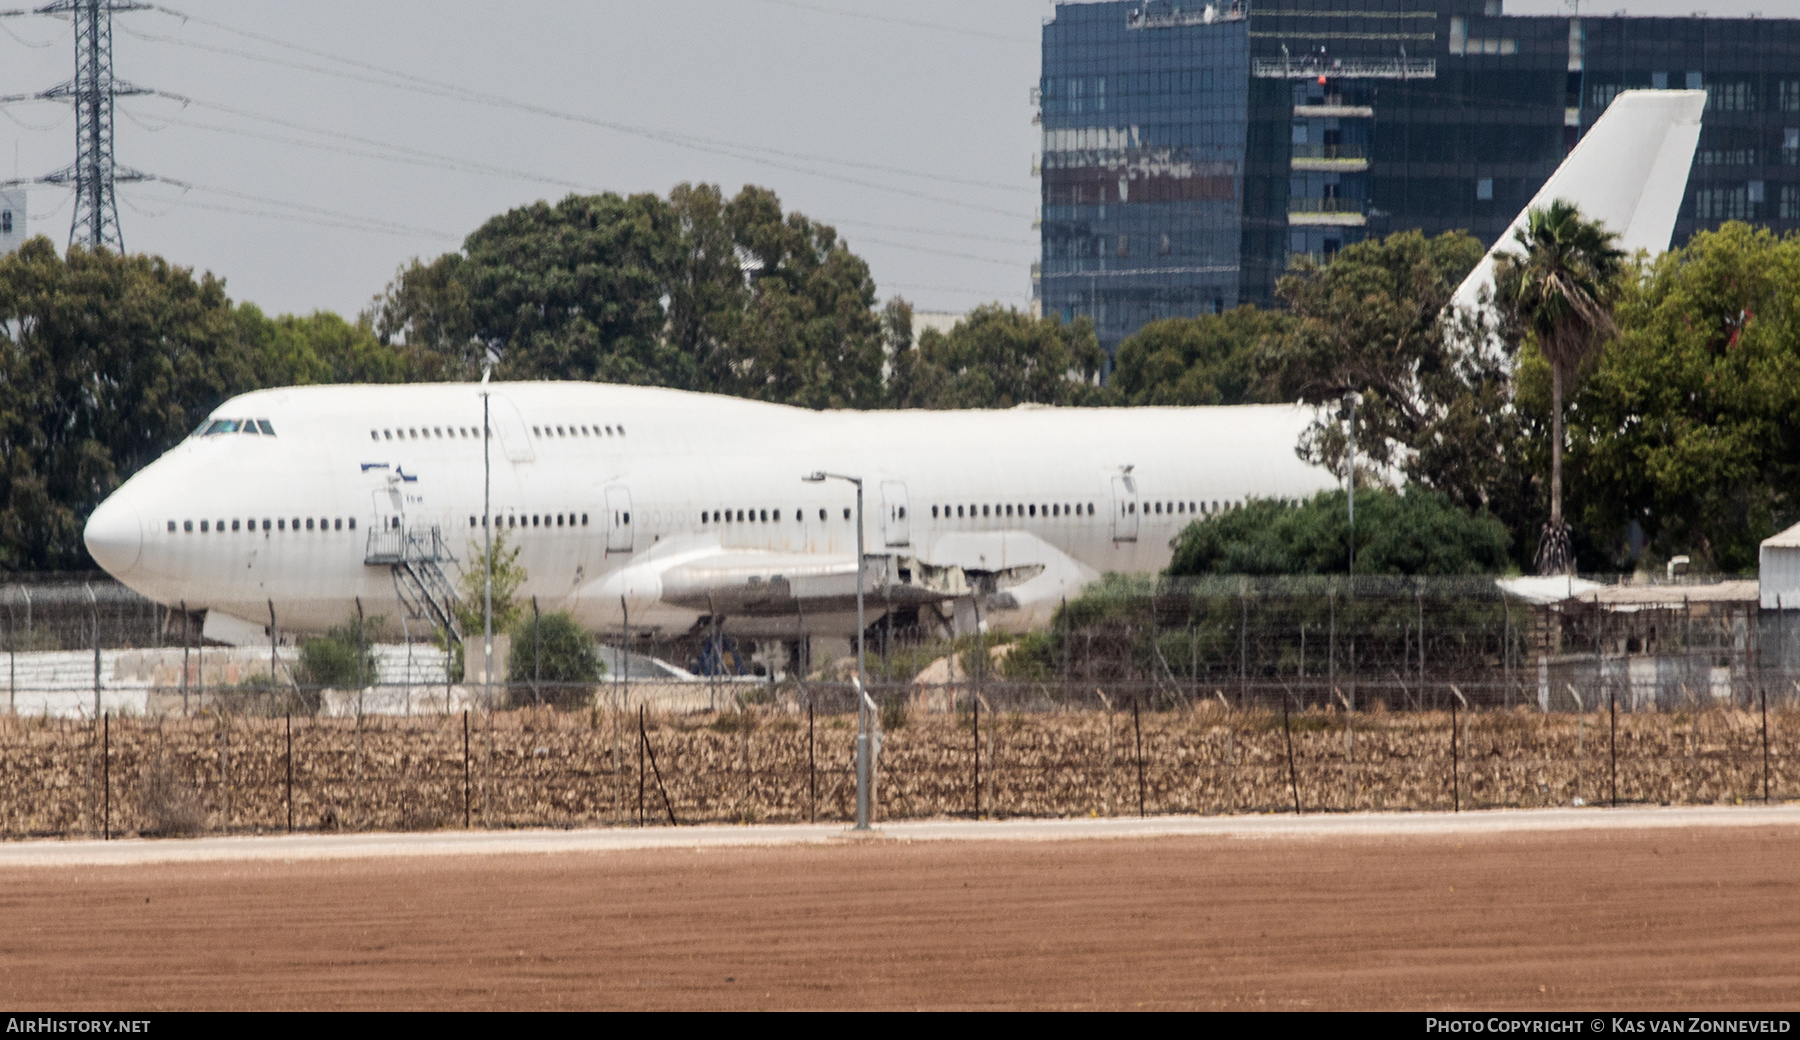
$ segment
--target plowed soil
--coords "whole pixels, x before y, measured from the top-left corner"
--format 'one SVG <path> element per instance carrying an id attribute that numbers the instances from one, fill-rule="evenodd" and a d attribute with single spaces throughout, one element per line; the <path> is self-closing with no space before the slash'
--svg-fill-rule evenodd
<path id="1" fill-rule="evenodd" d="M 803 846 L 537 855 L 9 869 L 0 874 L 0 1003 L 42 1009 L 795 1009 L 871 1008 L 1254 1009 L 1791 1009 L 1800 990 L 1800 831 L 1780 826 L 1410 837 L 1234 839 L 1207 837 L 1049 842 L 848 842 Z"/>

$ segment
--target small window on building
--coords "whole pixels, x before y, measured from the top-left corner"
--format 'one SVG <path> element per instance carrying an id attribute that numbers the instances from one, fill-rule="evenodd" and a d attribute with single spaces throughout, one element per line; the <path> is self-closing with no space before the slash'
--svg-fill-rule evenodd
<path id="1" fill-rule="evenodd" d="M 271 520 L 265 518 L 261 522 L 261 529 L 266 532 L 271 530 L 272 524 Z"/>
<path id="2" fill-rule="evenodd" d="M 850 508 L 847 507 L 843 509 L 843 518 L 847 521 L 851 519 L 852 512 Z"/>
<path id="3" fill-rule="evenodd" d="M 170 520 L 167 523 L 167 531 L 171 533 L 176 532 L 177 528 L 176 521 Z"/>
<path id="4" fill-rule="evenodd" d="M 417 428 L 409 428 L 408 433 L 411 439 L 418 439 L 418 432 Z"/>
<path id="5" fill-rule="evenodd" d="M 203 519 L 200 523 L 200 533 L 208 533 L 209 529 L 209 522 Z"/>
<path id="6" fill-rule="evenodd" d="M 507 520 L 507 524 L 508 528 L 515 528 L 517 525 L 517 519 L 516 515 L 508 515 Z"/>
<path id="7" fill-rule="evenodd" d="M 477 525 L 477 518 L 473 515 L 469 515 L 469 526 L 474 529 Z"/>
<path id="8" fill-rule="evenodd" d="M 341 517 L 334 520 L 333 529 L 336 530 L 343 530 L 343 521 Z"/>
<path id="9" fill-rule="evenodd" d="M 371 441 L 380 441 L 379 431 L 371 430 Z"/>
<path id="10" fill-rule="evenodd" d="M 939 508 L 936 504 L 931 507 L 931 515 L 934 519 L 938 518 L 939 512 Z"/>
<path id="11" fill-rule="evenodd" d="M 1703 74 L 1700 72 L 1688 72 L 1686 75 L 1686 86 L 1688 90 L 1698 90 L 1703 89 Z"/>
<path id="12" fill-rule="evenodd" d="M 760 514 L 760 518 L 761 522 L 767 522 L 769 519 L 769 515 L 767 510 L 762 510 Z"/>
<path id="13" fill-rule="evenodd" d="M 314 521 L 311 517 L 305 519 L 305 529 L 309 531 L 314 529 Z"/>
<path id="14" fill-rule="evenodd" d="M 990 507 L 985 504 L 982 507 L 982 513 L 983 517 L 988 517 L 990 514 Z"/>
<path id="15" fill-rule="evenodd" d="M 1033 517 L 1037 516 L 1037 506 L 1034 504 L 1027 507 L 1027 515 Z"/>
<path id="16" fill-rule="evenodd" d="M 534 436 L 542 436 L 542 432 L 539 426 L 533 426 L 532 431 Z"/>
<path id="17" fill-rule="evenodd" d="M 356 530 L 356 522 L 354 517 L 348 518 L 348 530 Z"/>
<path id="18" fill-rule="evenodd" d="M 745 514 L 743 510 L 737 510 L 735 515 L 738 522 L 745 522 Z"/>
<path id="19" fill-rule="evenodd" d="M 823 521 L 827 520 L 827 511 L 822 508 L 819 511 L 819 519 Z"/>
<path id="20" fill-rule="evenodd" d="M 604 426 L 605 436 L 614 436 L 614 428 L 610 425 Z"/>
<path id="21" fill-rule="evenodd" d="M 589 514 L 583 513 L 580 518 L 581 526 L 589 526 Z"/>
<path id="22" fill-rule="evenodd" d="M 231 522 L 231 529 L 234 533 L 240 530 L 240 521 L 234 518 Z"/>
<path id="23" fill-rule="evenodd" d="M 12 211 L 8 210 L 0 211 L 0 234 L 11 234 L 13 230 L 13 216 Z"/>
<path id="24" fill-rule="evenodd" d="M 626 432 L 622 425 L 617 427 L 618 435 L 621 436 L 625 436 Z"/>
<path id="25" fill-rule="evenodd" d="M 183 520 L 183 529 L 185 533 L 192 533 L 194 529 L 194 525 L 192 520 Z"/>
<path id="26" fill-rule="evenodd" d="M 1493 178 L 1479 178 L 1476 182 L 1476 200 L 1481 201 L 1492 201 L 1494 197 L 1494 183 Z"/>
<path id="27" fill-rule="evenodd" d="M 388 440 L 392 440 L 392 430 L 383 429 L 383 435 L 384 439 Z"/>

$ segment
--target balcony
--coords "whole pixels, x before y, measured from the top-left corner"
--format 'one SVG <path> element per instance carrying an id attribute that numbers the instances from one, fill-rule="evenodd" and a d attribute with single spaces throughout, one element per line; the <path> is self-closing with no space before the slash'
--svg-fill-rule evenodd
<path id="1" fill-rule="evenodd" d="M 1325 76 L 1331 79 L 1434 79 L 1436 75 L 1435 59 L 1334 59 L 1326 63 L 1310 58 L 1295 59 L 1254 59 L 1252 75 L 1256 78 L 1302 80 Z"/>
<path id="2" fill-rule="evenodd" d="M 1374 114 L 1372 105 L 1346 105 L 1337 99 L 1327 98 L 1326 103 L 1299 105 L 1294 106 L 1294 115 L 1299 118 L 1372 118 Z"/>
<path id="3" fill-rule="evenodd" d="M 1363 227 L 1367 222 L 1362 202 L 1353 199 L 1291 197 L 1287 204 L 1287 215 L 1290 226 L 1318 226 Z"/>
<path id="4" fill-rule="evenodd" d="M 1292 169 L 1303 171 L 1360 172 L 1368 169 L 1367 147 L 1360 144 L 1292 144 L 1291 161 Z"/>

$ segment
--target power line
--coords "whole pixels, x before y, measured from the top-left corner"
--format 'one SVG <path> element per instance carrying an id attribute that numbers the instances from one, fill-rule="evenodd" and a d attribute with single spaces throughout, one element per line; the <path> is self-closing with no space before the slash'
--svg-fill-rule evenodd
<path id="1" fill-rule="evenodd" d="M 886 288 L 900 289 L 904 290 L 938 292 L 979 297 L 1021 299 L 1030 297 L 1028 293 L 1015 291 L 998 293 L 988 290 L 972 289 L 896 282 L 887 284 Z"/>
<path id="2" fill-rule="evenodd" d="M 1025 266 L 1020 261 L 999 259 L 972 254 L 942 250 L 873 238 L 859 237 L 859 241 L 905 250 L 941 256 L 968 260 L 1020 269 Z"/>
<path id="3" fill-rule="evenodd" d="M 187 190 L 197 191 L 260 204 L 278 206 L 304 213 L 386 229 L 395 233 L 455 240 L 459 237 L 436 229 L 425 228 L 318 207 L 265 197 L 223 188 L 202 185 L 170 177 L 156 177 L 156 181 Z"/>
<path id="4" fill-rule="evenodd" d="M 1029 218 L 1028 214 L 1009 213 L 998 208 L 857 179 L 792 164 L 796 162 L 824 164 L 1020 194 L 1037 192 L 1028 187 L 773 148 L 639 126 L 556 109 L 413 74 L 313 48 L 159 6 L 155 10 L 236 35 L 376 74 L 379 78 L 290 61 L 239 49 L 126 29 L 136 38 L 182 46 L 354 81 L 521 112 L 597 127 L 709 154 L 722 155 L 821 178 L 937 202 Z"/>
<path id="5" fill-rule="evenodd" d="M 1038 41 L 968 28 L 840 9 L 797 2 L 793 0 L 759 0 L 763 3 L 837 16 L 899 25 L 952 34 L 1018 43 L 1034 44 Z"/>
<path id="6" fill-rule="evenodd" d="M 179 198 L 172 200 L 155 200 L 177 206 L 320 226 L 399 236 L 416 237 L 421 235 L 396 228 L 376 226 L 353 220 L 340 220 L 264 210 L 257 210 L 206 202 L 193 199 Z M 428 237 L 454 238 L 433 231 Z"/>

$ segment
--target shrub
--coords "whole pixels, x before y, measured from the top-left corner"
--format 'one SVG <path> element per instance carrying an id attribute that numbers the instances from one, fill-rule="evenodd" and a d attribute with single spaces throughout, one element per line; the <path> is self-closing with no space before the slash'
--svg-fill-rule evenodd
<path id="1" fill-rule="evenodd" d="M 367 637 L 367 629 L 380 627 L 383 617 L 377 616 L 366 619 L 351 616 L 343 625 L 330 628 L 325 635 L 308 638 L 301 644 L 299 678 L 302 685 L 338 689 L 349 689 L 374 683 L 376 676 L 376 659 Z"/>
<path id="2" fill-rule="evenodd" d="M 554 612 L 525 620 L 514 628 L 507 679 L 513 687 L 513 699 L 565 707 L 585 705 L 606 671 L 595 638 L 578 625 L 568 612 Z"/>
<path id="3" fill-rule="evenodd" d="M 169 837 L 195 835 L 205 828 L 206 814 L 199 792 L 176 772 L 166 757 L 159 757 L 146 769 L 139 797 L 139 808 L 145 823 L 142 834 Z"/>

